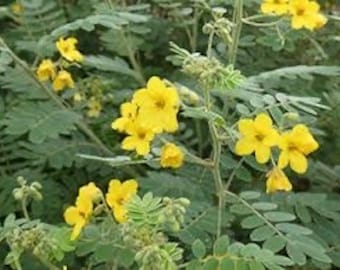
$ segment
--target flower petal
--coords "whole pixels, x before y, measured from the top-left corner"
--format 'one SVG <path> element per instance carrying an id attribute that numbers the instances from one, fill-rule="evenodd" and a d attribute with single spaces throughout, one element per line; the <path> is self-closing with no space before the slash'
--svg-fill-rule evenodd
<path id="1" fill-rule="evenodd" d="M 297 151 L 291 151 L 289 154 L 290 167 L 296 172 L 300 174 L 302 174 L 306 172 L 307 171 L 308 163 L 308 162 L 305 156 L 301 153 Z"/>
<path id="2" fill-rule="evenodd" d="M 119 207 L 115 207 L 113 210 L 113 212 L 114 216 L 118 223 L 123 223 L 127 221 L 127 209 L 125 207 L 121 206 Z"/>
<path id="3" fill-rule="evenodd" d="M 269 160 L 271 153 L 270 147 L 266 146 L 267 145 L 261 144 L 260 143 L 256 146 L 255 153 L 256 161 L 261 164 L 262 164 L 266 163 Z"/>
<path id="4" fill-rule="evenodd" d="M 67 208 L 64 213 L 64 218 L 65 222 L 69 225 L 74 225 L 80 221 L 82 220 L 82 218 L 80 214 L 78 209 L 76 207 L 72 206 L 71 206 Z"/>
<path id="5" fill-rule="evenodd" d="M 165 84 L 164 83 L 159 77 L 155 76 L 154 76 L 150 78 L 147 83 L 147 89 L 152 91 L 157 90 L 164 88 L 165 88 Z"/>
<path id="6" fill-rule="evenodd" d="M 255 141 L 247 138 L 242 138 L 238 140 L 235 146 L 235 152 L 236 154 L 241 156 L 248 155 L 254 152 L 255 148 Z"/>
<path id="7" fill-rule="evenodd" d="M 286 168 L 289 162 L 289 152 L 287 151 L 281 151 L 280 156 L 279 154 L 278 167 L 281 169 L 285 168 L 285 166 Z"/>
<path id="8" fill-rule="evenodd" d="M 257 115 L 254 121 L 254 125 L 257 130 L 267 130 L 272 128 L 272 123 L 273 125 L 272 119 L 266 114 L 264 113 L 260 113 L 262 114 Z"/>
<path id="9" fill-rule="evenodd" d="M 74 227 L 71 235 L 71 239 L 72 241 L 79 237 L 79 236 L 81 232 L 81 231 L 85 225 L 86 223 L 84 219 L 82 220 L 81 220 L 77 223 L 76 223 Z"/>
<path id="10" fill-rule="evenodd" d="M 255 136 L 255 132 L 253 120 L 249 119 L 241 119 L 238 123 L 238 128 L 241 134 L 245 136 Z"/>
<path id="11" fill-rule="evenodd" d="M 134 179 L 130 179 L 126 181 L 122 184 L 123 192 L 126 194 L 135 194 L 137 191 L 138 186 L 138 182 Z"/>

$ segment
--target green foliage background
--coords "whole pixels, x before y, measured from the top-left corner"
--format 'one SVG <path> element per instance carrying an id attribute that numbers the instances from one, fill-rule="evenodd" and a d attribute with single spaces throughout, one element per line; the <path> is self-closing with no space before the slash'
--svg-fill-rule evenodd
<path id="1" fill-rule="evenodd" d="M 99 161 L 81 158 L 78 154 L 112 157 L 125 154 L 120 148 L 121 136 L 111 129 L 111 122 L 119 115 L 119 105 L 130 97 L 134 89 L 143 85 L 150 76 L 157 75 L 195 90 L 195 82 L 181 73 L 170 57 L 169 41 L 173 41 L 189 51 L 205 53 L 208 38 L 201 31 L 203 25 L 211 19 L 211 10 L 200 7 L 200 1 L 182 0 L 117 1 L 110 10 L 106 1 L 95 0 L 21 0 L 24 10 L 20 16 L 14 16 L 10 9 L 11 1 L 0 1 L 0 36 L 23 62 L 15 62 L 5 50 L 0 51 L 0 219 L 4 220 L 8 214 L 20 211 L 12 196 L 16 176 L 24 176 L 30 181 L 40 181 L 43 187 L 43 202 L 31 204 L 32 218 L 38 218 L 47 223 L 58 225 L 63 222 L 62 214 L 65 207 L 73 202 L 81 185 L 93 180 L 105 190 L 109 180 L 113 178 L 127 179 L 133 177 L 139 180 L 142 194 L 149 191 L 158 196 L 187 197 L 191 202 L 184 225 L 179 232 L 171 236 L 185 249 L 186 258 L 198 258 L 189 265 L 189 269 L 200 269 L 200 260 L 213 249 L 214 254 L 223 254 L 228 250 L 220 243 L 232 241 L 229 252 L 241 258 L 255 258 L 250 270 L 263 269 L 289 269 L 289 259 L 300 266 L 291 269 L 328 269 L 340 267 L 340 139 L 338 132 L 340 117 L 340 65 L 340 25 L 338 20 L 330 20 L 324 29 L 316 32 L 292 31 L 285 22 L 279 25 L 281 37 L 274 27 L 259 28 L 244 24 L 235 66 L 246 78 L 246 83 L 226 93 L 217 89 L 214 93 L 218 105 L 215 111 L 233 116 L 226 120 L 230 125 L 236 122 L 239 118 L 267 108 L 275 120 L 282 120 L 286 112 L 298 112 L 302 120 L 309 124 L 321 145 L 320 149 L 313 157 L 308 173 L 302 177 L 293 176 L 294 193 L 269 195 L 264 193 L 264 179 L 268 168 L 257 165 L 253 158 L 240 159 L 226 151 L 222 156 L 222 165 L 225 181 L 234 170 L 235 176 L 223 218 L 223 231 L 230 237 L 216 240 L 214 234 L 216 219 L 214 186 L 210 172 L 189 163 L 177 171 L 161 170 L 152 165 L 117 167 Z M 40 60 L 55 53 L 54 43 L 59 37 L 73 35 L 79 39 L 79 50 L 87 56 L 82 68 L 71 68 L 78 88 L 89 91 L 94 88 L 103 92 L 103 110 L 98 118 L 87 118 L 84 106 L 72 106 L 72 92 L 62 94 L 66 102 L 60 104 L 47 95 L 43 85 L 32 74 Z M 204 157 L 210 153 L 206 122 L 201 119 L 191 120 L 180 115 L 181 127 L 176 137 L 187 149 Z M 69 254 L 64 261 L 72 270 L 87 265 L 87 257 Z M 227 63 L 227 49 L 224 43 L 216 39 L 213 48 L 214 55 L 223 63 Z M 233 0 L 210 0 L 207 7 L 225 7 L 227 16 L 231 17 Z M 249 16 L 259 11 L 260 0 L 244 0 L 245 15 Z M 326 14 L 339 17 L 339 7 L 335 1 L 322 1 Z M 26 256 L 23 269 L 43 269 L 32 257 Z M 241 264 L 236 268 L 231 261 L 224 259 L 226 269 L 249 269 Z M 0 246 L 0 262 L 4 259 L 8 248 L 3 242 Z M 101 247 L 95 247 L 87 252 L 78 251 L 78 255 L 87 255 Z M 107 269 L 99 263 L 94 269 Z M 270 255 L 263 253 L 264 248 L 270 250 Z M 135 269 L 130 266 L 124 269 Z"/>

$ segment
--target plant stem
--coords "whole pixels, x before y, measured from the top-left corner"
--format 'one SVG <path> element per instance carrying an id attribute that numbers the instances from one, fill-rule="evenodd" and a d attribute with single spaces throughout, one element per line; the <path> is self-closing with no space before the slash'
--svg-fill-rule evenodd
<path id="1" fill-rule="evenodd" d="M 243 7 L 243 0 L 235 0 L 234 4 L 233 21 L 234 26 L 232 34 L 232 42 L 230 47 L 229 48 L 228 57 L 229 55 L 229 64 L 234 65 L 235 65 L 240 36 L 241 31 L 242 27 Z"/>
<path id="2" fill-rule="evenodd" d="M 135 78 L 141 85 L 145 85 L 146 83 L 146 81 L 144 77 L 142 69 L 135 56 L 135 51 L 131 48 L 130 44 L 132 44 L 129 37 L 125 35 L 127 34 L 122 30 L 123 41 L 126 47 L 128 53 L 128 57 L 131 64 L 136 74 Z"/>
<path id="3" fill-rule="evenodd" d="M 30 219 L 27 209 L 27 197 L 25 196 L 24 195 L 21 201 L 21 206 L 25 219 L 30 220 Z"/>
<path id="4" fill-rule="evenodd" d="M 213 146 L 212 152 L 212 156 L 213 165 L 211 169 L 213 176 L 215 182 L 216 194 L 218 198 L 218 211 L 217 222 L 216 235 L 217 239 L 221 234 L 222 222 L 222 217 L 223 211 L 225 204 L 225 197 L 223 184 L 221 175 L 220 170 L 220 163 L 222 146 L 218 136 L 217 128 L 213 120 L 209 120 L 208 122 L 210 134 Z M 206 110 L 209 111 L 211 110 L 209 87 L 205 87 L 204 92 L 204 98 Z"/>
<path id="5" fill-rule="evenodd" d="M 19 58 L 7 45 L 1 37 L 0 39 L 0 49 L 1 51 L 1 48 L 5 49 L 11 56 L 16 63 L 24 69 L 24 70 L 34 81 L 50 98 L 50 99 L 54 101 L 58 107 L 64 110 L 69 110 L 68 106 L 56 95 L 45 85 L 38 80 L 26 63 Z M 109 155 L 113 154 L 112 153 L 93 132 L 87 125 L 86 123 L 79 121 L 77 125 L 81 131 L 82 130 L 92 141 L 96 143 L 101 150 L 105 153 Z"/>
<path id="6" fill-rule="evenodd" d="M 50 270 L 59 270 L 59 268 L 44 258 L 38 257 L 39 261 Z"/>
<path id="7" fill-rule="evenodd" d="M 208 58 L 211 58 L 212 56 L 212 50 L 213 40 L 215 32 L 213 31 L 209 34 L 208 43 L 207 51 L 206 53 Z"/>
<path id="8" fill-rule="evenodd" d="M 236 172 L 241 166 L 245 159 L 244 157 L 242 158 L 241 158 L 235 167 L 230 175 L 226 184 L 224 188 L 226 189 L 224 190 L 228 190 L 229 189 L 234 178 L 236 174 Z"/>

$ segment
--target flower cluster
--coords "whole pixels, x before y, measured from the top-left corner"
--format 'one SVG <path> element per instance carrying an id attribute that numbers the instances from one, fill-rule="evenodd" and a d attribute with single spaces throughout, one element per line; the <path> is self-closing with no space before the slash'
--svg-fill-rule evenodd
<path id="1" fill-rule="evenodd" d="M 306 156 L 318 149 L 319 145 L 305 125 L 301 124 L 296 125 L 291 129 L 280 134 L 278 130 L 274 126 L 271 118 L 266 113 L 260 113 L 254 120 L 250 119 L 241 119 L 238 123 L 238 128 L 241 135 L 235 146 L 235 154 L 243 156 L 255 153 L 256 161 L 261 164 L 268 162 L 271 156 L 271 148 L 277 146 L 280 151 L 277 167 L 274 163 L 274 169 L 268 174 L 267 187 L 267 192 L 272 192 L 276 190 L 282 190 L 289 191 L 292 187 L 282 170 L 289 165 L 294 172 L 301 174 L 306 173 L 308 166 L 308 162 Z"/>
<path id="2" fill-rule="evenodd" d="M 67 208 L 64 213 L 65 222 L 69 225 L 74 227 L 71 236 L 71 240 L 77 239 L 83 229 L 89 222 L 94 213 L 99 214 L 98 209 L 101 209 L 110 207 L 112 210 L 113 216 L 118 223 L 122 223 L 127 221 L 127 213 L 126 204 L 137 191 L 138 185 L 137 181 L 133 179 L 128 180 L 123 183 L 116 179 L 112 179 L 109 183 L 108 191 L 105 200 L 102 191 L 92 182 L 81 187 L 80 188 L 74 205 Z M 93 207 L 97 205 L 96 209 Z"/>
<path id="3" fill-rule="evenodd" d="M 70 73 L 64 69 L 62 64 L 58 60 L 55 64 L 51 59 L 44 59 L 40 64 L 36 72 L 38 79 L 43 82 L 44 81 L 52 80 L 52 85 L 53 89 L 57 92 L 64 90 L 66 88 L 74 88 L 74 82 L 72 77 Z M 78 42 L 76 38 L 71 37 L 66 39 L 61 38 L 56 42 L 56 46 L 61 56 L 69 62 L 81 62 L 83 59 L 83 55 L 77 50 L 76 46 L 77 42 Z M 57 66 L 61 69 L 57 71 Z"/>
<path id="4" fill-rule="evenodd" d="M 150 145 L 156 135 L 165 132 L 171 133 L 178 130 L 177 114 L 179 110 L 179 96 L 177 90 L 172 86 L 168 85 L 158 77 L 152 77 L 148 80 L 146 88 L 138 89 L 134 94 L 131 102 L 123 103 L 120 108 L 121 116 L 112 123 L 112 128 L 128 135 L 122 142 L 122 148 L 125 150 L 134 150 L 140 155 L 144 156 L 150 153 L 151 148 Z M 176 168 L 182 166 L 183 154 L 179 148 L 172 144 L 164 147 L 162 151 L 162 167 L 172 167 Z"/>
<path id="5" fill-rule="evenodd" d="M 79 189 L 79 193 L 74 206 L 71 206 L 66 209 L 64 213 L 64 218 L 67 224 L 74 226 L 73 231 L 71 236 L 71 240 L 75 240 L 79 235 L 84 226 L 87 225 L 92 215 L 93 211 L 94 204 L 100 196 L 101 192 L 99 188 L 97 188 L 95 184 L 92 182 L 84 186 Z"/>
<path id="6" fill-rule="evenodd" d="M 261 6 L 261 11 L 266 14 L 273 13 L 277 15 L 289 15 L 291 18 L 291 25 L 293 29 L 297 29 L 306 28 L 310 30 L 314 30 L 322 27 L 327 23 L 327 19 L 324 15 L 320 13 L 320 5 L 316 1 L 310 0 L 264 0 Z"/>
<path id="7" fill-rule="evenodd" d="M 133 179 L 128 180 L 122 183 L 117 179 L 110 180 L 108 192 L 106 195 L 106 199 L 107 203 L 110 207 L 117 222 L 122 223 L 127 221 L 127 214 L 126 203 L 130 200 L 133 195 L 137 193 L 138 185 L 137 181 Z"/>

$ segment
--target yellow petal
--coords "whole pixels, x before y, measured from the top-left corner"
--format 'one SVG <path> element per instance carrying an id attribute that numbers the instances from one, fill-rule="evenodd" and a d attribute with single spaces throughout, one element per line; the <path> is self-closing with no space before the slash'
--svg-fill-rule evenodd
<path id="1" fill-rule="evenodd" d="M 267 162 L 269 160 L 271 153 L 270 147 L 266 146 L 263 144 L 259 144 L 256 146 L 255 153 L 256 161 L 261 164 L 263 164 Z"/>
<path id="2" fill-rule="evenodd" d="M 125 207 L 115 207 L 113 211 L 114 216 L 118 223 L 123 223 L 127 221 L 127 211 Z"/>
<path id="3" fill-rule="evenodd" d="M 289 154 L 290 167 L 296 172 L 300 174 L 302 174 L 306 172 L 307 171 L 308 163 L 308 162 L 305 156 L 301 153 L 297 151 L 291 151 Z"/>
<path id="4" fill-rule="evenodd" d="M 277 168 L 274 168 L 273 170 L 268 173 L 268 178 L 266 184 L 266 192 L 269 193 L 277 191 L 288 191 L 292 190 L 292 186 L 289 180 L 286 176 L 283 171 Z"/>
<path id="5" fill-rule="evenodd" d="M 85 220 L 82 220 L 78 222 L 74 227 L 71 235 L 71 239 L 72 241 L 78 238 L 82 230 L 86 223 Z"/>
<path id="6" fill-rule="evenodd" d="M 275 129 L 271 129 L 266 135 L 264 139 L 263 138 L 263 143 L 264 145 L 272 147 L 278 145 L 280 140 L 280 138 L 279 134 Z"/>
<path id="7" fill-rule="evenodd" d="M 303 18 L 302 18 L 299 16 L 293 16 L 292 18 L 291 25 L 293 29 L 300 29 L 304 26 L 304 22 Z"/>
<path id="8" fill-rule="evenodd" d="M 249 119 L 241 119 L 238 123 L 238 128 L 241 134 L 245 136 L 254 136 L 255 134 L 254 124 L 253 120 Z"/>
<path id="9" fill-rule="evenodd" d="M 272 119 L 266 114 L 264 113 L 260 113 L 262 114 L 257 115 L 254 121 L 254 125 L 257 130 L 264 130 L 271 129 L 272 127 Z"/>
<path id="10" fill-rule="evenodd" d="M 135 137 L 131 136 L 129 136 L 125 138 L 122 142 L 122 149 L 127 150 L 133 150 L 135 149 L 137 144 L 138 144 L 138 142 Z"/>
<path id="11" fill-rule="evenodd" d="M 150 151 L 150 143 L 148 142 L 140 142 L 136 147 L 136 151 L 138 155 L 142 155 L 143 156 L 147 155 Z"/>
<path id="12" fill-rule="evenodd" d="M 287 151 L 281 151 L 280 156 L 279 154 L 278 167 L 281 169 L 285 168 L 288 165 L 289 161 L 289 152 Z"/>
<path id="13" fill-rule="evenodd" d="M 64 218 L 65 222 L 69 225 L 74 225 L 80 221 L 82 220 L 82 218 L 80 214 L 78 209 L 76 207 L 72 206 L 71 206 L 67 208 L 64 213 Z"/>
<path id="14" fill-rule="evenodd" d="M 154 76 L 150 78 L 147 83 L 147 89 L 152 90 L 152 91 L 161 89 L 165 88 L 165 84 L 164 83 L 159 77 L 155 76 Z"/>
<path id="15" fill-rule="evenodd" d="M 235 152 L 236 154 L 241 156 L 248 155 L 254 152 L 255 148 L 255 141 L 247 138 L 246 137 L 238 140 L 235 146 Z"/>
<path id="16" fill-rule="evenodd" d="M 135 194 L 137 191 L 138 186 L 138 182 L 134 179 L 130 179 L 126 181 L 122 184 L 123 192 L 127 194 Z"/>

